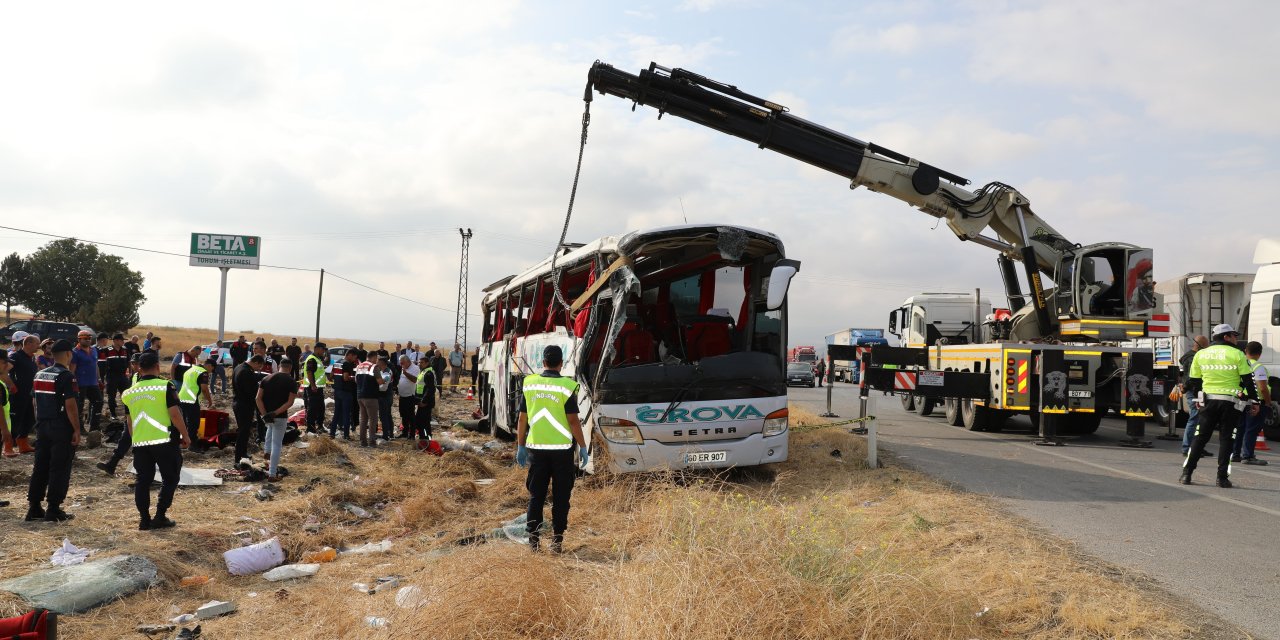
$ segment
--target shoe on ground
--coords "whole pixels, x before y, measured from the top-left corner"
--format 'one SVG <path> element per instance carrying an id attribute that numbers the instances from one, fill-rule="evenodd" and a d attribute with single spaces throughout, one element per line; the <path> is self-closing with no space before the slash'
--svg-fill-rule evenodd
<path id="1" fill-rule="evenodd" d="M 36 504 L 31 506 L 23 519 L 28 522 L 43 520 L 45 516 L 45 510 L 40 505 Z"/>
<path id="2" fill-rule="evenodd" d="M 52 507 L 45 511 L 44 520 L 46 522 L 65 522 L 73 519 L 75 515 L 67 513 L 59 508 Z"/>
<path id="3" fill-rule="evenodd" d="M 138 530 L 142 531 L 146 531 L 152 529 L 152 520 L 148 518 L 149 519 L 140 519 L 138 527 Z"/>
<path id="4" fill-rule="evenodd" d="M 1184 485 L 1191 485 L 1192 483 L 1191 475 L 1188 473 L 1184 473 L 1179 477 L 1179 482 Z"/>
<path id="5" fill-rule="evenodd" d="M 177 523 L 165 516 L 161 516 L 152 518 L 150 525 L 151 530 L 170 528 L 175 527 Z"/>
<path id="6" fill-rule="evenodd" d="M 106 462 L 97 462 L 95 466 L 109 476 L 114 476 L 116 472 L 116 466 Z"/>
<path id="7" fill-rule="evenodd" d="M 1200 457 L 1212 457 L 1215 455 L 1213 451 L 1204 450 L 1200 455 Z"/>
<path id="8" fill-rule="evenodd" d="M 1217 486 L 1223 488 L 1232 488 L 1232 484 L 1230 480 L 1225 478 L 1221 478 L 1217 480 Z"/>
<path id="9" fill-rule="evenodd" d="M 1233 454 L 1230 459 L 1232 463 L 1233 462 L 1234 462 L 1238 463 L 1242 461 L 1241 455 L 1237 454 Z"/>
<path id="10" fill-rule="evenodd" d="M 1269 465 L 1267 461 L 1258 459 L 1255 457 L 1249 457 L 1242 460 L 1242 464 L 1251 465 L 1264 466 Z"/>

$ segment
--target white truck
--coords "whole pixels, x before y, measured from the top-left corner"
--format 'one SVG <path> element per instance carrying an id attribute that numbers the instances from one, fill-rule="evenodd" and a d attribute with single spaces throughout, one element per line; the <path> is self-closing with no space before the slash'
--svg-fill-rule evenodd
<path id="1" fill-rule="evenodd" d="M 877 328 L 848 328 L 825 337 L 825 342 L 828 346 L 833 345 L 842 345 L 858 347 L 866 347 L 889 344 L 884 335 L 884 330 Z M 829 377 L 831 381 L 838 380 L 850 383 L 858 383 L 859 375 L 859 360 L 842 360 L 830 359 L 831 369 Z"/>

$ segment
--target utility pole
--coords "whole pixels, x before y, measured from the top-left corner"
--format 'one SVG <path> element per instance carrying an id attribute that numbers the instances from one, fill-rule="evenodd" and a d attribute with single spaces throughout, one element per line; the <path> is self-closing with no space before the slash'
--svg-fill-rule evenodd
<path id="1" fill-rule="evenodd" d="M 465 229 L 459 228 L 461 239 L 461 253 L 455 327 L 455 343 L 461 345 L 463 352 L 467 349 L 466 339 L 467 333 L 467 316 L 466 312 L 469 262 L 469 244 L 473 234 L 470 228 Z"/>
<path id="2" fill-rule="evenodd" d="M 315 342 L 320 342 L 320 329 L 321 311 L 323 292 L 323 286 L 325 270 L 322 268 L 320 271 L 317 305 L 316 321 Z M 294 366 L 298 366 L 296 362 Z"/>

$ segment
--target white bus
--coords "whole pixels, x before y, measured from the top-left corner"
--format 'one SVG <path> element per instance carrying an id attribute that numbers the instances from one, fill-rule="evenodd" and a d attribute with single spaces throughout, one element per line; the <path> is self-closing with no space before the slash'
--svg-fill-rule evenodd
<path id="1" fill-rule="evenodd" d="M 534 267 L 485 287 L 483 333 L 478 366 L 479 399 L 493 435 L 514 435 L 523 377 L 541 371 L 542 348 L 555 343 L 566 353 L 563 374 L 579 381 L 578 406 L 594 458 L 616 472 L 745 466 L 785 461 L 788 454 L 788 416 L 784 366 L 787 331 L 785 295 L 800 262 L 784 258 L 782 241 L 772 233 L 725 225 L 686 225 L 602 238 L 585 245 L 566 247 Z M 558 272 L 560 297 L 553 287 Z"/>

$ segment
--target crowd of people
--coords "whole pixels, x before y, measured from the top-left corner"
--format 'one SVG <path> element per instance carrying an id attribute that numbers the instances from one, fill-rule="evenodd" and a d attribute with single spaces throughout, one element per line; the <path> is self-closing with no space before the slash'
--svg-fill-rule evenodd
<path id="1" fill-rule="evenodd" d="M 15 331 L 10 350 L 0 349 L 0 431 L 5 459 L 32 455 L 26 521 L 63 522 L 74 517 L 61 508 L 68 494 L 74 451 L 86 433 L 103 430 L 103 419 L 124 418 L 124 428 L 110 457 L 96 466 L 111 476 L 131 450 L 136 473 L 135 498 L 141 531 L 175 526 L 168 513 L 182 468 L 182 451 L 200 436 L 201 408 L 214 409 L 214 394 L 229 394 L 236 426 L 234 455 L 238 467 L 249 465 L 249 447 L 256 440 L 261 446 L 269 481 L 281 481 L 280 454 L 297 397 L 304 398 L 306 431 L 351 440 L 354 425 L 362 447 L 397 438 L 429 441 L 437 401 L 446 393 L 461 394 L 462 377 L 469 358 L 474 381 L 478 352 L 467 356 L 458 343 L 446 354 L 436 343 L 365 349 L 363 345 L 345 346 L 341 361 L 331 362 L 325 343 L 280 345 L 277 340 L 218 342 L 205 348 L 197 344 L 166 359 L 161 352 L 163 340 L 149 331 L 146 336 L 80 332 L 75 340 L 43 340 L 37 335 Z M 162 483 L 153 514 L 150 509 L 150 491 L 158 472 Z M 332 419 L 325 430 L 327 394 L 333 398 Z M 398 407 L 400 430 L 394 428 L 393 407 Z M 167 378 L 160 363 L 168 362 Z"/>

